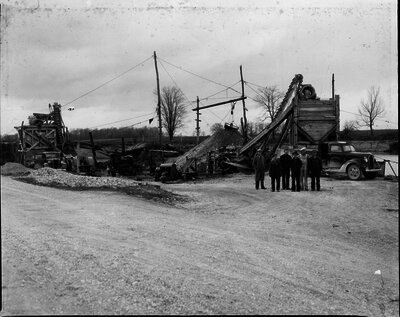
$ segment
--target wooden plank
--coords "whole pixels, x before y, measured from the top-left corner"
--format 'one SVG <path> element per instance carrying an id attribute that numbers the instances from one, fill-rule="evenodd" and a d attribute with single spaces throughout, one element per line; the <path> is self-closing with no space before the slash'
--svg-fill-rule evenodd
<path id="1" fill-rule="evenodd" d="M 299 123 L 301 120 L 302 122 L 307 121 L 322 121 L 320 122 L 330 121 L 336 123 L 336 118 L 330 116 L 320 117 L 316 116 L 312 116 L 308 117 L 302 116 L 298 118 Z"/>
<path id="2" fill-rule="evenodd" d="M 333 129 L 336 125 L 335 122 L 301 122 L 303 123 L 299 123 L 299 127 L 307 133 L 317 142 L 321 141 L 321 139 L 325 137 L 327 133 Z"/>
<path id="3" fill-rule="evenodd" d="M 335 108 L 317 107 L 313 107 L 315 108 L 299 108 L 300 113 L 311 113 L 309 112 L 316 113 L 330 113 L 335 114 Z"/>
<path id="4" fill-rule="evenodd" d="M 301 107 L 307 105 L 330 105 L 334 106 L 335 105 L 335 101 L 329 100 L 308 100 L 304 101 L 299 101 L 299 106 Z"/>

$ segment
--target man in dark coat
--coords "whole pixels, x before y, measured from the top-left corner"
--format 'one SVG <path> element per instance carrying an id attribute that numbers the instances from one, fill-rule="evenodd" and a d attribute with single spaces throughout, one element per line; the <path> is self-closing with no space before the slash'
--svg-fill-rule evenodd
<path id="1" fill-rule="evenodd" d="M 262 189 L 266 189 L 264 185 L 265 168 L 266 164 L 265 159 L 262 153 L 261 149 L 258 149 L 253 159 L 253 167 L 255 171 L 255 187 L 258 191 L 259 187 L 259 186 L 261 182 L 261 187 Z"/>
<path id="2" fill-rule="evenodd" d="M 272 157 L 272 158 L 269 169 L 269 175 L 271 179 L 271 184 L 272 192 L 276 191 L 275 190 L 275 185 L 276 183 L 276 188 L 279 193 L 280 188 L 280 184 L 281 168 L 280 159 L 276 156 L 278 155 L 274 153 Z"/>
<path id="3" fill-rule="evenodd" d="M 310 174 L 311 180 L 311 190 L 314 191 L 316 186 L 317 191 L 320 191 L 320 179 L 322 168 L 322 164 L 321 159 L 317 156 L 317 152 L 315 149 L 312 153 L 312 155 L 308 160 L 308 169 Z"/>
<path id="4" fill-rule="evenodd" d="M 298 153 L 299 152 L 295 151 L 293 152 L 293 156 L 291 164 L 291 172 L 292 184 L 291 188 L 292 192 L 296 191 L 296 189 L 299 193 L 300 189 L 300 174 L 302 163 L 299 157 L 298 158 Z"/>
<path id="5" fill-rule="evenodd" d="M 284 154 L 280 156 L 281 171 L 283 172 L 281 173 L 282 179 L 282 189 L 290 189 L 290 183 L 289 185 L 290 176 L 290 172 L 292 157 L 288 154 L 288 150 L 286 148 L 284 151 Z"/>

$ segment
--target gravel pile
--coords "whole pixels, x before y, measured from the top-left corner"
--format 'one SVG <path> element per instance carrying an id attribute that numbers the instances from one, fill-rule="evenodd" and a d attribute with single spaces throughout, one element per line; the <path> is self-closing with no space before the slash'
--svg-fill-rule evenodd
<path id="1" fill-rule="evenodd" d="M 30 170 L 29 175 L 23 176 L 17 176 L 16 179 L 22 181 L 33 184 L 74 190 L 97 189 L 116 190 L 132 195 L 148 199 L 156 200 L 160 200 L 167 203 L 174 203 L 178 201 L 186 201 L 185 197 L 170 192 L 163 189 L 158 185 L 149 184 L 144 182 L 139 182 L 134 180 L 112 177 L 95 177 L 72 174 L 61 170 L 45 167 L 35 170 Z"/>
<path id="2" fill-rule="evenodd" d="M 18 163 L 8 162 L 1 166 L 1 175 L 10 176 L 14 176 L 27 175 L 32 171 L 23 165 Z"/>
<path id="3" fill-rule="evenodd" d="M 142 183 L 131 180 L 112 177 L 97 177 L 78 175 L 69 173 L 65 171 L 54 169 L 48 167 L 44 167 L 36 170 L 31 171 L 29 176 L 34 178 L 37 184 L 47 185 L 48 184 L 57 185 L 61 185 L 62 187 L 79 188 L 112 188 L 116 189 L 119 187 L 136 186 L 140 186 L 147 185 L 146 183 Z"/>

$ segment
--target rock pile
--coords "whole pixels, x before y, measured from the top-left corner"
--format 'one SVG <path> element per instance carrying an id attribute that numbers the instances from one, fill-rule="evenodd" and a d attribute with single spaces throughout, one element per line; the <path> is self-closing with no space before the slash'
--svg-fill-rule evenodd
<path id="1" fill-rule="evenodd" d="M 30 172 L 32 170 L 27 168 L 23 165 L 18 163 L 8 162 L 1 166 L 1 175 L 10 176 L 17 176 L 28 175 Z"/>
<path id="2" fill-rule="evenodd" d="M 186 198 L 182 196 L 165 190 L 156 185 L 143 182 L 139 182 L 134 180 L 114 177 L 96 177 L 72 174 L 62 170 L 46 167 L 35 170 L 26 169 L 28 174 L 17 174 L 14 172 L 15 179 L 25 182 L 37 185 L 62 188 L 74 190 L 100 189 L 109 190 L 113 190 L 126 193 L 130 195 L 175 205 L 178 201 L 186 201 Z"/>
<path id="3" fill-rule="evenodd" d="M 97 177 L 87 176 L 72 174 L 62 170 L 53 169 L 48 167 L 44 167 L 37 170 L 32 170 L 29 176 L 34 179 L 34 183 L 42 185 L 49 185 L 49 184 L 57 186 L 73 188 L 111 188 L 116 189 L 120 187 L 142 186 L 147 184 L 143 183 L 132 180 L 112 177 Z"/>

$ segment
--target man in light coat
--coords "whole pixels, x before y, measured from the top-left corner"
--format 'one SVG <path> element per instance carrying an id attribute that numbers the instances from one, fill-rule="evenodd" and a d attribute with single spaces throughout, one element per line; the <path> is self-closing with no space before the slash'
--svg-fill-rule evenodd
<path id="1" fill-rule="evenodd" d="M 307 165 L 308 159 L 308 154 L 306 152 L 306 148 L 304 147 L 300 149 L 300 155 L 299 157 L 302 163 L 301 169 L 300 172 L 300 184 L 301 190 L 309 191 L 308 190 L 308 163 Z"/>

